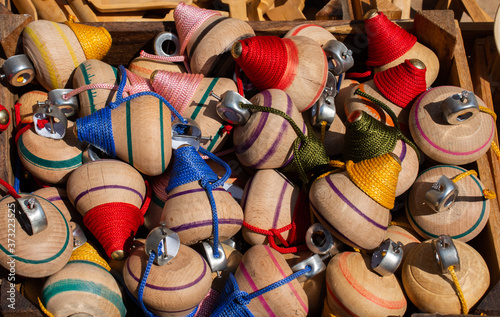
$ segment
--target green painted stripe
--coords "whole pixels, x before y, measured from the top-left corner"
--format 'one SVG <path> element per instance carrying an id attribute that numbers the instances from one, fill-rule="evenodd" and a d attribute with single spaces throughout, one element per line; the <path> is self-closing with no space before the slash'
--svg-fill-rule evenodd
<path id="1" fill-rule="evenodd" d="M 91 265 L 99 268 L 105 270 L 103 271 L 110 272 L 107 269 L 100 265 L 96 263 L 89 260 L 90 261 L 84 260 L 72 260 L 68 262 L 67 265 L 72 264 L 82 264 Z"/>
<path id="2" fill-rule="evenodd" d="M 81 165 L 82 165 L 82 153 L 80 153 L 76 156 L 72 158 L 66 160 L 54 161 L 41 158 L 35 155 L 28 150 L 24 144 L 23 139 L 23 135 L 21 135 L 18 141 L 18 145 L 19 151 L 24 159 L 33 165 L 44 169 L 51 170 L 64 170 L 75 169 Z"/>
<path id="3" fill-rule="evenodd" d="M 152 194 L 151 197 L 151 201 L 157 205 L 158 206 L 162 208 L 164 207 L 165 203 L 164 201 L 163 201 L 158 197 L 154 194 Z"/>
<path id="4" fill-rule="evenodd" d="M 484 217 L 486 206 L 486 199 L 484 199 L 483 202 L 481 213 L 476 223 L 470 228 L 466 231 L 460 234 L 450 237 L 453 239 L 458 239 L 468 235 L 476 229 L 482 221 Z M 440 235 L 433 234 L 423 229 L 414 219 L 408 204 L 410 199 L 406 199 L 406 203 L 405 204 L 408 216 L 413 224 L 420 230 L 425 234 L 432 238 L 436 238 Z M 439 165 L 430 168 L 426 170 L 419 174 L 419 176 L 426 172 L 439 167 L 448 167 L 453 168 L 458 170 L 462 173 L 467 171 L 466 170 L 457 166 L 447 165 Z M 479 188 L 482 193 L 483 189 L 477 178 L 475 176 L 471 175 L 472 178 Z"/>
<path id="5" fill-rule="evenodd" d="M 223 133 L 224 125 L 221 125 L 221 126 L 218 131 L 212 139 L 212 140 L 208 147 L 207 148 L 208 151 L 211 151 L 214 146 L 219 138 L 222 134 Z"/>
<path id="6" fill-rule="evenodd" d="M 128 163 L 133 166 L 133 154 L 132 143 L 131 124 L 131 120 L 130 105 L 130 101 L 126 101 L 126 121 L 127 137 L 128 157 Z"/>
<path id="7" fill-rule="evenodd" d="M 117 68 L 116 68 L 112 66 L 111 65 L 112 72 L 113 70 L 114 75 L 117 80 L 117 84 L 119 84 L 118 81 L 118 72 Z"/>
<path id="8" fill-rule="evenodd" d="M 84 78 L 85 84 L 87 85 L 91 84 L 87 70 L 86 66 L 88 66 L 85 61 L 79 65 L 79 67 L 80 69 Z M 87 90 L 88 100 L 89 98 L 90 109 L 91 113 L 94 113 L 96 111 L 94 101 L 92 94 L 92 90 Z"/>
<path id="9" fill-rule="evenodd" d="M 161 153 L 162 171 L 163 171 L 166 169 L 165 164 L 165 157 L 164 152 L 165 154 L 164 139 L 164 134 L 163 115 L 163 103 L 160 99 L 159 102 L 159 113 L 160 127 L 161 149 Z"/>
<path id="10" fill-rule="evenodd" d="M 43 290 L 42 300 L 46 307 L 47 303 L 55 296 L 61 293 L 68 292 L 82 292 L 94 294 L 109 301 L 111 303 L 117 308 L 121 316 L 125 316 L 127 311 L 124 304 L 121 296 L 104 285 L 99 283 L 77 279 L 64 279 L 49 285 Z"/>
<path id="11" fill-rule="evenodd" d="M 59 251 L 51 257 L 44 259 L 40 260 L 36 260 L 26 259 L 22 258 L 17 255 L 10 253 L 4 246 L 0 244 L 0 250 L 4 252 L 4 253 L 18 261 L 30 264 L 40 264 L 49 262 L 59 257 L 67 248 L 69 241 L 69 227 L 64 215 L 62 213 L 53 203 L 40 196 L 32 194 L 28 194 L 39 198 L 45 202 L 50 204 L 58 211 L 60 215 L 65 221 L 64 221 L 66 229 L 66 239 L 63 245 Z M 11 196 L 7 195 L 0 199 L 0 203 L 6 198 Z M 21 196 L 25 193 L 20 193 Z M 47 220 L 50 221 L 50 219 Z"/>
<path id="12" fill-rule="evenodd" d="M 214 78 L 203 95 L 201 99 L 195 109 L 191 116 L 191 119 L 195 120 L 197 116 L 201 110 L 208 97 L 210 92 L 216 84 L 219 79 L 220 78 Z"/>

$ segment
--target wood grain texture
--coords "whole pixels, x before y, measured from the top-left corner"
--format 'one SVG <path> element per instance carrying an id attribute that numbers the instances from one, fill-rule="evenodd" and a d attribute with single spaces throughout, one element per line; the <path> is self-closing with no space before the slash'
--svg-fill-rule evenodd
<path id="1" fill-rule="evenodd" d="M 395 275 L 391 275 L 382 277 L 370 269 L 370 256 L 355 252 L 343 252 L 333 257 L 328 264 L 326 272 L 327 294 L 327 298 L 328 306 L 335 315 L 340 317 L 349 316 L 403 316 L 407 307 L 407 303 L 402 289 Z"/>
<path id="2" fill-rule="evenodd" d="M 254 168 L 260 169 L 279 168 L 286 165 L 291 160 L 292 152 L 292 145 L 297 136 L 288 122 L 280 116 L 274 114 L 262 112 L 253 112 L 246 124 L 236 126 L 233 133 L 233 140 L 238 158 L 243 165 Z M 301 115 L 294 105 L 291 99 L 284 91 L 276 89 L 270 89 L 259 93 L 249 100 L 253 104 L 268 107 L 272 107 L 288 114 L 302 131 L 306 133 L 306 127 Z"/>
<path id="3" fill-rule="evenodd" d="M 177 255 L 169 262 L 163 266 L 153 265 L 149 273 L 144 293 L 143 299 L 145 304 L 154 315 L 165 317 L 178 317 L 185 316 L 194 310 L 194 309 L 203 299 L 210 289 L 211 282 L 212 282 L 210 269 L 204 259 L 192 249 L 186 246 L 181 244 Z M 133 295 L 137 298 L 139 283 L 143 275 L 148 261 L 148 257 L 145 253 L 144 246 L 137 247 L 126 261 L 123 274 L 126 286 Z"/>
<path id="4" fill-rule="evenodd" d="M 442 274 L 440 268 L 435 259 L 435 255 L 431 243 L 431 239 L 418 244 L 405 259 L 403 265 L 402 280 L 405 291 L 411 301 L 420 309 L 425 312 L 434 312 L 442 314 L 461 314 L 461 305 L 450 274 Z M 457 277 L 468 307 L 474 306 L 487 290 L 490 280 L 488 269 L 484 260 L 478 252 L 464 242 L 456 240 L 453 241 L 457 249 L 460 260 L 460 271 L 456 271 Z"/>
<path id="5" fill-rule="evenodd" d="M 244 255 L 235 275 L 240 290 L 250 293 L 263 288 L 292 274 L 292 271 L 282 255 L 268 246 L 261 245 L 257 245 L 250 248 Z M 284 316 L 288 315 L 292 312 L 294 316 L 306 316 L 308 311 L 308 301 L 307 296 L 299 282 L 296 279 L 260 296 L 251 300 L 247 307 L 255 316 L 262 316 L 269 315 Z"/>
<path id="6" fill-rule="evenodd" d="M 74 221 L 79 219 L 81 220 L 81 216 L 76 210 L 72 204 L 69 200 L 66 190 L 62 188 L 56 187 L 47 187 L 36 190 L 32 194 L 42 197 L 51 202 L 62 212 L 67 222 L 73 221 L 82 224 L 81 221 Z M 75 217 L 76 219 L 71 220 Z"/>
<path id="7" fill-rule="evenodd" d="M 455 183 L 458 189 L 458 196 L 455 201 L 447 210 L 440 212 L 435 212 L 424 203 L 424 198 L 425 194 L 438 179 L 443 175 L 451 179 L 466 171 L 465 169 L 455 166 L 448 166 L 443 165 L 430 168 L 420 174 L 411 189 L 406 206 L 406 210 L 409 221 L 415 230 L 425 239 L 436 238 L 442 234 L 449 235 L 454 239 L 466 242 L 477 236 L 482 230 L 487 223 L 490 212 L 490 200 L 483 198 L 483 193 L 484 185 L 475 176 L 469 176 Z"/>
<path id="8" fill-rule="evenodd" d="M 80 313 L 93 316 L 102 315 L 116 317 L 125 316 L 126 310 L 120 287 L 118 283 L 110 273 L 102 267 L 90 261 L 70 261 L 66 266 L 56 273 L 48 278 L 45 284 L 41 298 L 47 310 L 56 316 L 69 316 Z"/>
<path id="9" fill-rule="evenodd" d="M 14 104 L 15 96 L 6 85 L 0 85 L 0 104 L 4 106 L 9 113 L 11 122 L 10 123 L 6 130 L 0 133 L 0 178 L 12 185 L 14 184 L 14 172 L 12 164 L 16 146 L 14 142 L 14 125 L 15 119 Z M 6 60 L 0 59 L 0 67 L 4 62 Z M 1 18 L 4 15 L 0 15 Z"/>
<path id="10" fill-rule="evenodd" d="M 18 155 L 24 167 L 34 176 L 44 182 L 51 184 L 65 184 L 71 172 L 82 165 L 82 152 L 86 146 L 71 132 L 74 125 L 72 121 L 68 121 L 68 131 L 63 139 L 59 140 L 51 139 L 39 135 L 35 132 L 33 127 L 22 134 L 19 138 L 17 144 Z"/>
<path id="11" fill-rule="evenodd" d="M 37 102 L 43 102 L 48 99 L 48 95 L 46 92 L 38 90 L 32 90 L 25 93 L 15 102 L 20 104 L 19 109 L 20 120 L 21 119 L 20 123 L 29 123 L 33 122 L 33 116 L 36 111 L 39 107 Z"/>
<path id="12" fill-rule="evenodd" d="M 465 88 L 449 86 L 442 86 L 427 91 L 421 95 L 411 108 L 409 123 L 410 127 L 410 131 L 416 144 L 425 154 L 433 160 L 445 164 L 456 164 L 458 165 L 470 163 L 477 160 L 487 152 L 493 139 L 495 128 L 495 124 L 492 116 L 484 112 L 480 112 L 475 116 L 464 121 L 460 124 L 452 125 L 447 123 L 444 118 L 440 105 L 447 98 L 455 94 L 461 93 Z M 479 105 L 485 107 L 485 103 L 478 98 L 476 98 Z"/>
<path id="13" fill-rule="evenodd" d="M 402 9 L 397 6 L 393 4 L 391 0 L 370 0 L 370 1 L 372 8 L 376 9 L 380 12 L 382 12 L 391 20 L 398 20 L 402 18 Z"/>
<path id="14" fill-rule="evenodd" d="M 18 275 L 31 278 L 45 277 L 53 274 L 61 269 L 67 262 L 72 252 L 73 246 L 73 236 L 68 224 L 62 212 L 57 207 L 47 200 L 38 196 L 36 198 L 41 205 L 47 219 L 47 227 L 41 232 L 31 235 L 27 234 L 9 210 L 9 204 L 14 203 L 14 198 L 10 195 L 0 199 L 0 205 L 2 209 L 2 221 L 0 221 L 0 264 L 9 271 L 11 262 L 15 262 L 15 271 Z M 16 254 L 15 261 L 11 261 L 12 254 Z M 15 233 L 15 241 L 9 234 Z"/>
<path id="15" fill-rule="evenodd" d="M 16 15 L 9 13 L 11 14 L 0 14 L 0 44 L 7 58 L 12 56 L 22 51 L 22 47 L 21 34 L 23 30 L 29 23 L 33 22 L 36 17 L 33 17 L 28 14 L 22 14 Z"/>
<path id="16" fill-rule="evenodd" d="M 335 36 L 324 28 L 320 26 L 313 24 L 309 24 L 305 23 L 291 28 L 282 38 L 287 38 L 293 36 L 304 36 L 310 38 L 314 40 L 321 46 L 322 46 L 327 42 L 331 40 L 336 40 Z"/>
<path id="17" fill-rule="evenodd" d="M 10 286 L 16 284 L 11 284 L 8 280 L 4 278 L 1 282 L 0 291 L 1 300 L 0 301 L 0 312 L 2 316 L 9 317 L 43 317 L 43 316 L 39 309 L 33 304 L 29 301 L 15 288 Z M 14 300 L 12 303 L 9 299 L 14 298 Z"/>
<path id="18" fill-rule="evenodd" d="M 311 187 L 309 195 L 311 209 L 320 222 L 336 237 L 343 242 L 353 247 L 367 250 L 371 250 L 377 247 L 383 240 L 385 236 L 390 217 L 390 211 L 371 198 L 352 182 L 346 172 L 342 172 L 329 175 L 316 180 Z"/>
<path id="19" fill-rule="evenodd" d="M 247 184 L 244 194 L 245 199 L 242 201 L 245 222 L 251 225 L 264 230 L 279 229 L 288 225 L 291 223 L 295 212 L 308 212 L 308 210 L 297 210 L 295 209 L 300 189 L 295 186 L 280 173 L 275 170 L 269 169 L 259 170 Z M 243 226 L 242 231 L 243 238 L 252 245 L 268 243 L 268 236 L 254 232 Z M 291 230 L 286 230 L 281 233 L 282 238 L 287 240 Z M 275 243 L 281 244 L 278 238 L 275 236 Z"/>

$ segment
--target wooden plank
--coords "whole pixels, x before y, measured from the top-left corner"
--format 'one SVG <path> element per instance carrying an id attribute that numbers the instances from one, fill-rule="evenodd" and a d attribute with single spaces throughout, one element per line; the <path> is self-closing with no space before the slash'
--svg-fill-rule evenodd
<path id="1" fill-rule="evenodd" d="M 475 0 L 460 0 L 462 4 L 465 8 L 465 10 L 467 13 L 471 18 L 473 22 L 493 22 L 493 19 L 479 6 Z"/>
<path id="2" fill-rule="evenodd" d="M 496 315 L 500 315 L 500 282 L 494 286 L 491 290 L 479 303 L 475 311 L 475 315 L 485 315 L 489 316 Z"/>
<path id="3" fill-rule="evenodd" d="M 316 13 L 315 18 L 317 20 L 333 20 L 342 19 L 343 14 L 343 10 L 342 6 L 345 1 L 341 0 L 330 0 L 323 8 Z"/>
<path id="4" fill-rule="evenodd" d="M 448 83 L 452 85 L 458 86 L 471 91 L 473 90 L 473 86 L 469 70 L 469 66 L 467 60 L 465 49 L 462 38 L 461 33 L 457 31 L 457 40 L 454 51 L 453 56 L 452 66 L 450 71 Z M 458 31 L 459 27 L 458 21 L 454 21 Z"/>
<path id="5" fill-rule="evenodd" d="M 437 80 L 438 83 L 446 83 L 454 54 L 454 50 L 457 40 L 457 34 L 458 32 L 453 19 L 453 13 L 450 11 L 436 11 L 421 11 L 416 14 L 414 21 L 414 29 L 420 43 L 428 47 L 432 47 L 439 59 L 440 63 L 440 75 Z"/>
<path id="6" fill-rule="evenodd" d="M 389 19 L 393 20 L 397 20 L 401 19 L 402 14 L 402 10 L 391 2 L 390 0 L 370 0 L 370 5 L 371 3 L 372 8 L 376 9 L 380 12 L 383 12 Z"/>
<path id="7" fill-rule="evenodd" d="M 16 52 L 22 52 L 21 45 L 20 36 L 23 30 L 33 19 L 31 16 L 27 15 L 1 14 L 0 17 L 0 44 L 7 58 L 12 56 L 16 54 Z"/>
<path id="8" fill-rule="evenodd" d="M 2 279 L 0 290 L 0 313 L 5 317 L 43 317 L 42 312 L 30 302 L 20 293 L 19 293 L 15 287 L 10 287 L 16 285 L 11 283 L 6 279 Z"/>
<path id="9" fill-rule="evenodd" d="M 489 220 L 485 229 L 482 234 L 487 236 L 481 241 L 488 241 L 491 243 L 485 247 L 491 252 L 481 252 L 488 265 L 492 281 L 497 282 L 500 280 L 500 270 L 499 266 L 500 262 L 500 188 L 500 164 L 491 148 L 481 159 L 477 161 L 479 176 L 485 187 L 490 189 L 497 193 L 497 199 L 489 201 L 491 207 Z M 488 75 L 487 59 L 485 49 L 486 39 L 477 40 L 474 49 L 472 68 L 472 76 L 474 87 L 474 92 L 484 101 L 488 108 L 494 110 Z M 495 130 L 494 142 L 498 143 L 498 136 Z"/>

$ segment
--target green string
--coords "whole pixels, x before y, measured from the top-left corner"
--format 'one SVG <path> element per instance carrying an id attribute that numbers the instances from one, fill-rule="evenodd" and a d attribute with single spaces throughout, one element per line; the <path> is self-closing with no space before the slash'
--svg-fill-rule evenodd
<path id="1" fill-rule="evenodd" d="M 388 126 L 367 114 L 363 111 L 361 119 L 351 123 L 346 123 L 346 130 L 344 146 L 344 159 L 356 162 L 376 157 L 393 151 L 398 140 L 402 140 L 414 149 L 420 161 L 420 153 L 416 145 L 401 132 L 398 120 L 392 109 L 379 100 L 358 89 L 353 93 L 359 95 L 369 100 L 386 112 L 388 113 L 394 123 L 395 127 Z"/>
<path id="2" fill-rule="evenodd" d="M 311 129 L 310 125 L 306 123 L 308 132 L 308 136 L 305 135 L 289 115 L 277 109 L 250 104 L 239 103 L 241 108 L 270 113 L 280 116 L 289 122 L 298 137 L 295 140 L 293 144 L 293 158 L 291 162 L 283 168 L 283 172 L 297 172 L 301 180 L 306 184 L 310 181 L 307 176 L 307 172 L 320 165 L 328 164 L 329 160 L 324 146 L 316 136 L 314 133 L 310 133 Z"/>

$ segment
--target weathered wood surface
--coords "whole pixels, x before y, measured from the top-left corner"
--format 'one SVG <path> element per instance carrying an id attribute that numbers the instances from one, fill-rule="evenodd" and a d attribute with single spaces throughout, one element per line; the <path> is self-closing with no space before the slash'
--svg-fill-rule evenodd
<path id="1" fill-rule="evenodd" d="M 8 317 L 43 317 L 42 313 L 30 302 L 20 293 L 14 288 L 11 288 L 11 283 L 6 279 L 2 279 L 0 289 L 0 312 L 1 316 Z M 13 298 L 13 301 L 8 299 Z"/>

